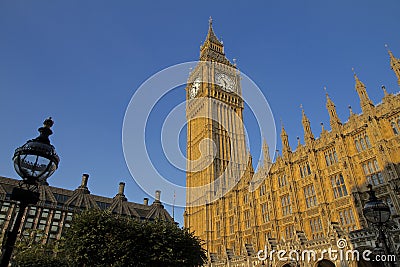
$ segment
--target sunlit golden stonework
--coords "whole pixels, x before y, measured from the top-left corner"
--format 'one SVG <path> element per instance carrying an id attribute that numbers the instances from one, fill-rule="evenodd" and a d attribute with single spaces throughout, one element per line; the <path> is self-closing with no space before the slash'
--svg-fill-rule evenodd
<path id="1" fill-rule="evenodd" d="M 347 243 L 346 249 L 370 250 L 376 253 L 377 240 L 374 228 L 369 227 L 362 214 L 362 209 L 367 199 L 367 185 L 372 183 L 378 197 L 388 204 L 392 213 L 391 226 L 387 231 L 393 254 L 399 255 L 400 173 L 400 94 L 390 94 L 382 87 L 384 96 L 380 104 L 374 104 L 369 98 L 365 86 L 355 73 L 355 89 L 360 99 L 362 114 L 354 114 L 350 107 L 350 115 L 347 122 L 342 122 L 337 114 L 335 104 L 326 93 L 326 105 L 330 118 L 330 131 L 323 128 L 320 137 L 314 137 L 306 113 L 302 110 L 302 122 L 304 130 L 304 145 L 299 142 L 294 152 L 289 145 L 288 136 L 283 126 L 281 130 L 282 152 L 272 164 L 267 143 L 263 144 L 264 158 L 263 166 L 254 173 L 250 155 L 246 147 L 244 132 L 241 124 L 243 107 L 239 71 L 225 56 L 223 45 L 215 35 L 210 21 L 208 34 L 200 52 L 201 63 L 190 73 L 187 89 L 187 117 L 188 123 L 187 154 L 188 158 L 187 187 L 187 205 L 184 216 L 186 226 L 204 241 L 204 247 L 209 252 L 209 266 L 289 266 L 381 266 L 376 263 L 361 261 L 343 261 L 327 258 L 308 261 L 280 261 L 275 258 L 262 261 L 257 258 L 257 253 L 260 249 L 275 250 L 314 250 L 318 252 L 328 248 L 337 249 L 337 241 L 344 238 Z M 400 61 L 389 51 L 391 65 L 400 86 Z"/>

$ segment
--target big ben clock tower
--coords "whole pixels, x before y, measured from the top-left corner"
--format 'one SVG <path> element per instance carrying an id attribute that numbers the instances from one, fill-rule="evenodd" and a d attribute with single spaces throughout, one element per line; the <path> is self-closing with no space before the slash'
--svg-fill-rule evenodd
<path id="1" fill-rule="evenodd" d="M 215 250 L 213 240 L 217 239 L 215 230 L 218 226 L 213 219 L 218 210 L 218 206 L 223 205 L 224 196 L 240 179 L 247 167 L 247 156 L 242 114 L 244 105 L 242 97 L 240 81 L 240 74 L 235 65 L 225 57 L 223 44 L 216 36 L 213 30 L 211 17 L 210 19 L 208 33 L 204 42 L 200 49 L 200 61 L 190 74 L 187 87 L 187 105 L 186 109 L 187 123 L 187 176 L 186 181 L 187 191 L 185 217 L 184 225 L 205 241 L 205 247 L 209 252 Z"/>

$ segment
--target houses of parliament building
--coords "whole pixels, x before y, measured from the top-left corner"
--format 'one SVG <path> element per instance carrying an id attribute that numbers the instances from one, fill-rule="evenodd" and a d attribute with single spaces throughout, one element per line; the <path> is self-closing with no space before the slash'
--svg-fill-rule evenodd
<path id="1" fill-rule="evenodd" d="M 273 163 L 270 157 L 267 143 L 263 144 L 263 165 L 255 171 L 252 166 L 251 157 L 246 148 L 245 133 L 241 123 L 244 106 L 239 69 L 225 57 L 223 43 L 215 36 L 210 19 L 208 34 L 200 50 L 200 64 L 190 72 L 187 88 L 187 148 L 188 168 L 186 181 L 187 185 L 187 205 L 184 215 L 184 224 L 204 241 L 204 247 L 208 252 L 210 266 L 398 266 L 400 247 L 400 95 L 388 93 L 382 85 L 384 97 L 378 105 L 370 100 L 364 83 L 354 73 L 355 89 L 359 97 L 362 114 L 355 114 L 350 110 L 348 122 L 343 122 L 338 116 L 334 102 L 326 94 L 326 106 L 330 119 L 330 131 L 323 127 L 319 138 L 313 134 L 307 114 L 302 110 L 302 123 L 304 130 L 304 144 L 299 143 L 294 151 L 289 144 L 288 135 L 282 125 L 281 132 L 282 150 Z M 306 261 L 295 259 L 282 261 L 274 257 L 261 259 L 257 255 L 259 250 L 293 250 L 297 251 L 312 250 L 319 252 L 330 248 L 362 251 L 371 250 L 372 255 L 380 253 L 381 242 L 374 227 L 363 217 L 363 208 L 368 198 L 368 184 L 372 185 L 377 197 L 389 206 L 391 213 L 390 223 L 384 228 L 390 253 L 398 257 L 392 262 L 383 262 L 323 257 Z M 389 51 L 390 65 L 400 87 L 400 60 Z M 345 246 L 339 245 L 338 241 L 344 242 Z"/>

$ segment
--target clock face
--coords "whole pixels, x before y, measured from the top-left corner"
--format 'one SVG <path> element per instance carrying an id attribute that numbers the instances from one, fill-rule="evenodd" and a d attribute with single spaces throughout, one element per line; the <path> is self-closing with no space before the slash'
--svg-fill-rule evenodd
<path id="1" fill-rule="evenodd" d="M 217 85 L 221 86 L 224 90 L 229 91 L 234 91 L 234 87 L 235 83 L 233 79 L 228 75 L 224 73 L 217 73 L 215 78 Z"/>
<path id="2" fill-rule="evenodd" d="M 190 98 L 194 98 L 197 94 L 200 88 L 201 82 L 200 78 L 196 78 L 193 83 L 189 93 Z"/>

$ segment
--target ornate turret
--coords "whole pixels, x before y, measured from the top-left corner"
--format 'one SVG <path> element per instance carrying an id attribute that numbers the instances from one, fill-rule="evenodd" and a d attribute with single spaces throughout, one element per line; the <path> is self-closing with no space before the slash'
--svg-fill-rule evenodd
<path id="1" fill-rule="evenodd" d="M 308 145 L 315 139 L 311 129 L 310 122 L 304 111 L 303 107 L 301 105 L 302 111 L 302 123 L 304 131 L 304 138 L 306 145 Z"/>
<path id="2" fill-rule="evenodd" d="M 269 169 L 272 164 L 272 163 L 269 151 L 269 147 L 265 139 L 263 141 L 263 147 L 262 145 L 263 153 L 263 166 L 265 170 L 269 170 Z"/>
<path id="3" fill-rule="evenodd" d="M 342 124 L 338 116 L 336 111 L 336 107 L 332 100 L 330 98 L 327 92 L 326 91 L 326 87 L 324 87 L 324 89 L 326 93 L 326 100 L 327 98 L 326 107 L 327 108 L 330 118 L 330 125 L 332 130 L 338 130 L 340 126 Z"/>
<path id="4" fill-rule="evenodd" d="M 232 67 L 235 67 L 226 57 L 224 53 L 224 48 L 222 43 L 216 36 L 213 29 L 212 24 L 212 19 L 210 16 L 209 22 L 209 26 L 208 33 L 206 37 L 206 39 L 203 44 L 200 48 L 200 60 L 203 61 L 213 61 L 221 63 L 226 64 Z"/>
<path id="5" fill-rule="evenodd" d="M 366 88 L 363 82 L 360 81 L 353 69 L 355 81 L 355 89 L 357 92 L 360 99 L 360 105 L 363 112 L 364 113 L 366 113 L 374 106 L 367 93 Z"/>
<path id="6" fill-rule="evenodd" d="M 389 49 L 387 45 L 384 46 L 387 48 L 390 58 L 390 62 L 391 68 L 394 72 L 397 78 L 398 84 L 400 87 L 400 59 L 396 58 Z"/>
<path id="7" fill-rule="evenodd" d="M 290 152 L 291 152 L 291 147 L 290 149 L 289 143 L 288 136 L 284 128 L 283 123 L 282 125 L 281 135 L 282 145 L 282 154 L 284 158 L 287 158 Z"/>

